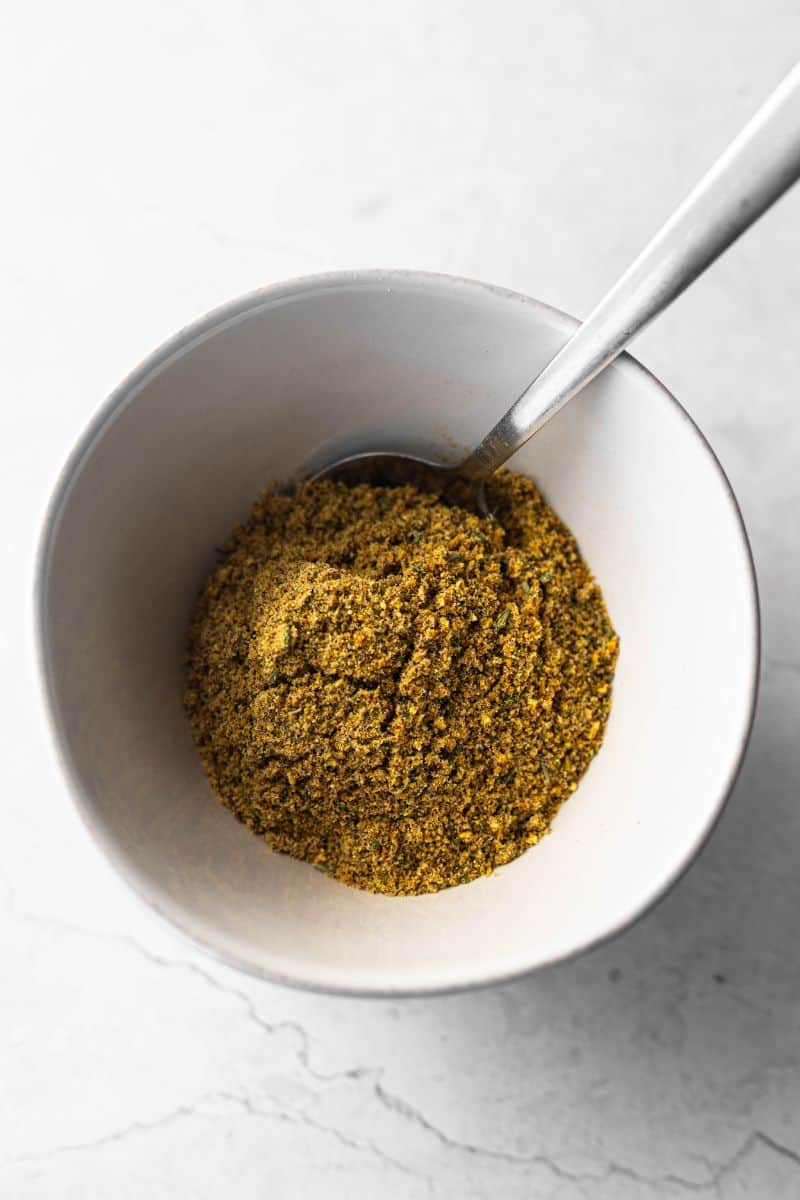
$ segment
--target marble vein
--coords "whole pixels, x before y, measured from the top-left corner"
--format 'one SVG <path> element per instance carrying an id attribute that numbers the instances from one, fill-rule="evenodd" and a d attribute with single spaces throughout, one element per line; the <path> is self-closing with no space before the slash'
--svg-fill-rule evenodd
<path id="1" fill-rule="evenodd" d="M 10 892 L 6 908 L 14 919 L 48 929 L 59 935 L 83 937 L 122 945 L 159 969 L 185 971 L 205 985 L 232 998 L 240 1005 L 244 1018 L 258 1029 L 260 1035 L 273 1036 L 288 1032 L 296 1038 L 295 1058 L 302 1072 L 318 1085 L 345 1083 L 366 1087 L 376 1104 L 404 1123 L 414 1125 L 446 1151 L 523 1170 L 541 1168 L 557 1179 L 581 1186 L 604 1183 L 616 1177 L 657 1189 L 667 1184 L 691 1194 L 715 1194 L 725 1179 L 737 1171 L 758 1146 L 800 1169 L 800 1152 L 759 1129 L 752 1130 L 731 1157 L 718 1164 L 706 1158 L 710 1176 L 697 1181 L 675 1173 L 648 1175 L 629 1165 L 611 1161 L 595 1172 L 570 1170 L 543 1152 L 517 1153 L 456 1138 L 428 1118 L 421 1110 L 384 1087 L 382 1067 L 359 1066 L 336 1072 L 321 1072 L 311 1062 L 312 1037 L 304 1026 L 296 1021 L 271 1022 L 261 1015 L 253 999 L 237 987 L 224 983 L 198 964 L 157 954 L 128 934 L 101 932 L 65 922 L 57 918 L 20 910 Z M 350 1150 L 370 1154 L 386 1166 L 430 1184 L 431 1177 L 387 1153 L 374 1139 L 359 1139 L 319 1119 L 305 1109 L 263 1108 L 248 1095 L 222 1090 L 175 1109 L 151 1121 L 134 1121 L 122 1128 L 85 1142 L 56 1146 L 20 1156 L 12 1156 L 11 1161 L 43 1161 L 60 1154 L 84 1152 L 121 1141 L 133 1135 L 147 1134 L 182 1120 L 214 1117 L 206 1110 L 209 1103 L 225 1100 L 253 1118 L 303 1125 L 331 1137 Z"/>

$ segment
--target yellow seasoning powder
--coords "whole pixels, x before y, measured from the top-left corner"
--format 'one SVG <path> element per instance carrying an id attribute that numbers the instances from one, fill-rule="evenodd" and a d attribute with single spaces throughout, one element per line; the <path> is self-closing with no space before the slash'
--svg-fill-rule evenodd
<path id="1" fill-rule="evenodd" d="M 517 857 L 546 833 L 558 808 L 575 789 L 600 745 L 608 718 L 618 643 L 600 592 L 571 535 L 528 478 L 505 470 L 487 486 L 491 517 L 482 517 L 413 486 L 386 487 L 328 481 L 299 484 L 290 495 L 267 491 L 221 550 L 222 559 L 202 590 L 192 622 L 185 704 L 209 781 L 222 803 L 274 849 L 311 863 L 347 885 L 393 895 L 420 894 L 468 882 Z"/>

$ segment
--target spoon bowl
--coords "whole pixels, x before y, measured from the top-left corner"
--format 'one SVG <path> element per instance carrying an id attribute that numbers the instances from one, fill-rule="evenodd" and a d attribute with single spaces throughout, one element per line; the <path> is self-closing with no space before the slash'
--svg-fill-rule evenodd
<path id="1" fill-rule="evenodd" d="M 456 503 L 462 507 L 473 509 L 481 516 L 488 516 L 489 510 L 485 479 L 467 477 L 460 464 L 452 466 L 416 456 L 385 452 L 364 452 L 350 455 L 340 459 L 310 476 L 312 482 L 329 478 L 343 481 L 349 484 L 364 483 L 388 486 L 411 484 L 420 490 L 439 493 L 446 503 Z"/>

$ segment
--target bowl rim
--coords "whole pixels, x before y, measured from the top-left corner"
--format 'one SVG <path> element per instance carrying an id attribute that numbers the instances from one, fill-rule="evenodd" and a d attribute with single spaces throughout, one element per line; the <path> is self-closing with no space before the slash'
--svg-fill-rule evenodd
<path id="1" fill-rule="evenodd" d="M 669 389 L 646 367 L 626 351 L 615 360 L 614 367 L 643 377 L 670 401 L 705 450 L 723 488 L 740 541 L 747 570 L 751 619 L 751 661 L 746 714 L 727 776 L 689 848 L 660 887 L 628 916 L 567 952 L 510 972 L 482 973 L 477 968 L 448 984 L 408 987 L 338 985 L 268 970 L 204 940 L 165 910 L 134 879 L 112 839 L 94 823 L 62 726 L 54 687 L 47 623 L 46 601 L 51 560 L 65 506 L 81 468 L 109 427 L 152 376 L 211 336 L 274 305 L 277 300 L 293 301 L 304 294 L 360 286 L 439 285 L 486 292 L 547 314 L 569 336 L 581 322 L 560 309 L 522 293 L 468 277 L 415 269 L 365 268 L 304 275 L 257 288 L 209 310 L 164 341 L 119 383 L 90 419 L 57 475 L 44 515 L 35 556 L 33 596 L 34 638 L 40 703 L 45 712 L 50 741 L 81 820 L 122 881 L 153 912 L 190 944 L 222 964 L 262 980 L 310 992 L 365 998 L 411 998 L 453 994 L 510 982 L 559 963 L 569 962 L 629 930 L 652 911 L 671 892 L 706 845 L 718 823 L 737 780 L 751 736 L 757 703 L 762 648 L 760 606 L 754 559 L 739 503 L 722 465 L 701 429 Z"/>

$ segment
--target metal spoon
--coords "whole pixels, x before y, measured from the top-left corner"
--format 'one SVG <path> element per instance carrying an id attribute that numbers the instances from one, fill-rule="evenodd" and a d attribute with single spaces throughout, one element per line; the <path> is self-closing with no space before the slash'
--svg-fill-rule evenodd
<path id="1" fill-rule="evenodd" d="M 370 478 L 390 478 L 393 483 L 427 468 L 432 486 L 444 488 L 456 478 L 472 480 L 475 506 L 484 514 L 488 511 L 484 482 L 569 401 L 618 356 L 638 332 L 654 319 L 749 227 L 800 177 L 800 63 L 796 65 L 585 321 L 464 462 L 445 466 L 428 460 L 383 450 L 350 455 L 318 471 L 313 478 L 367 473 Z"/>

